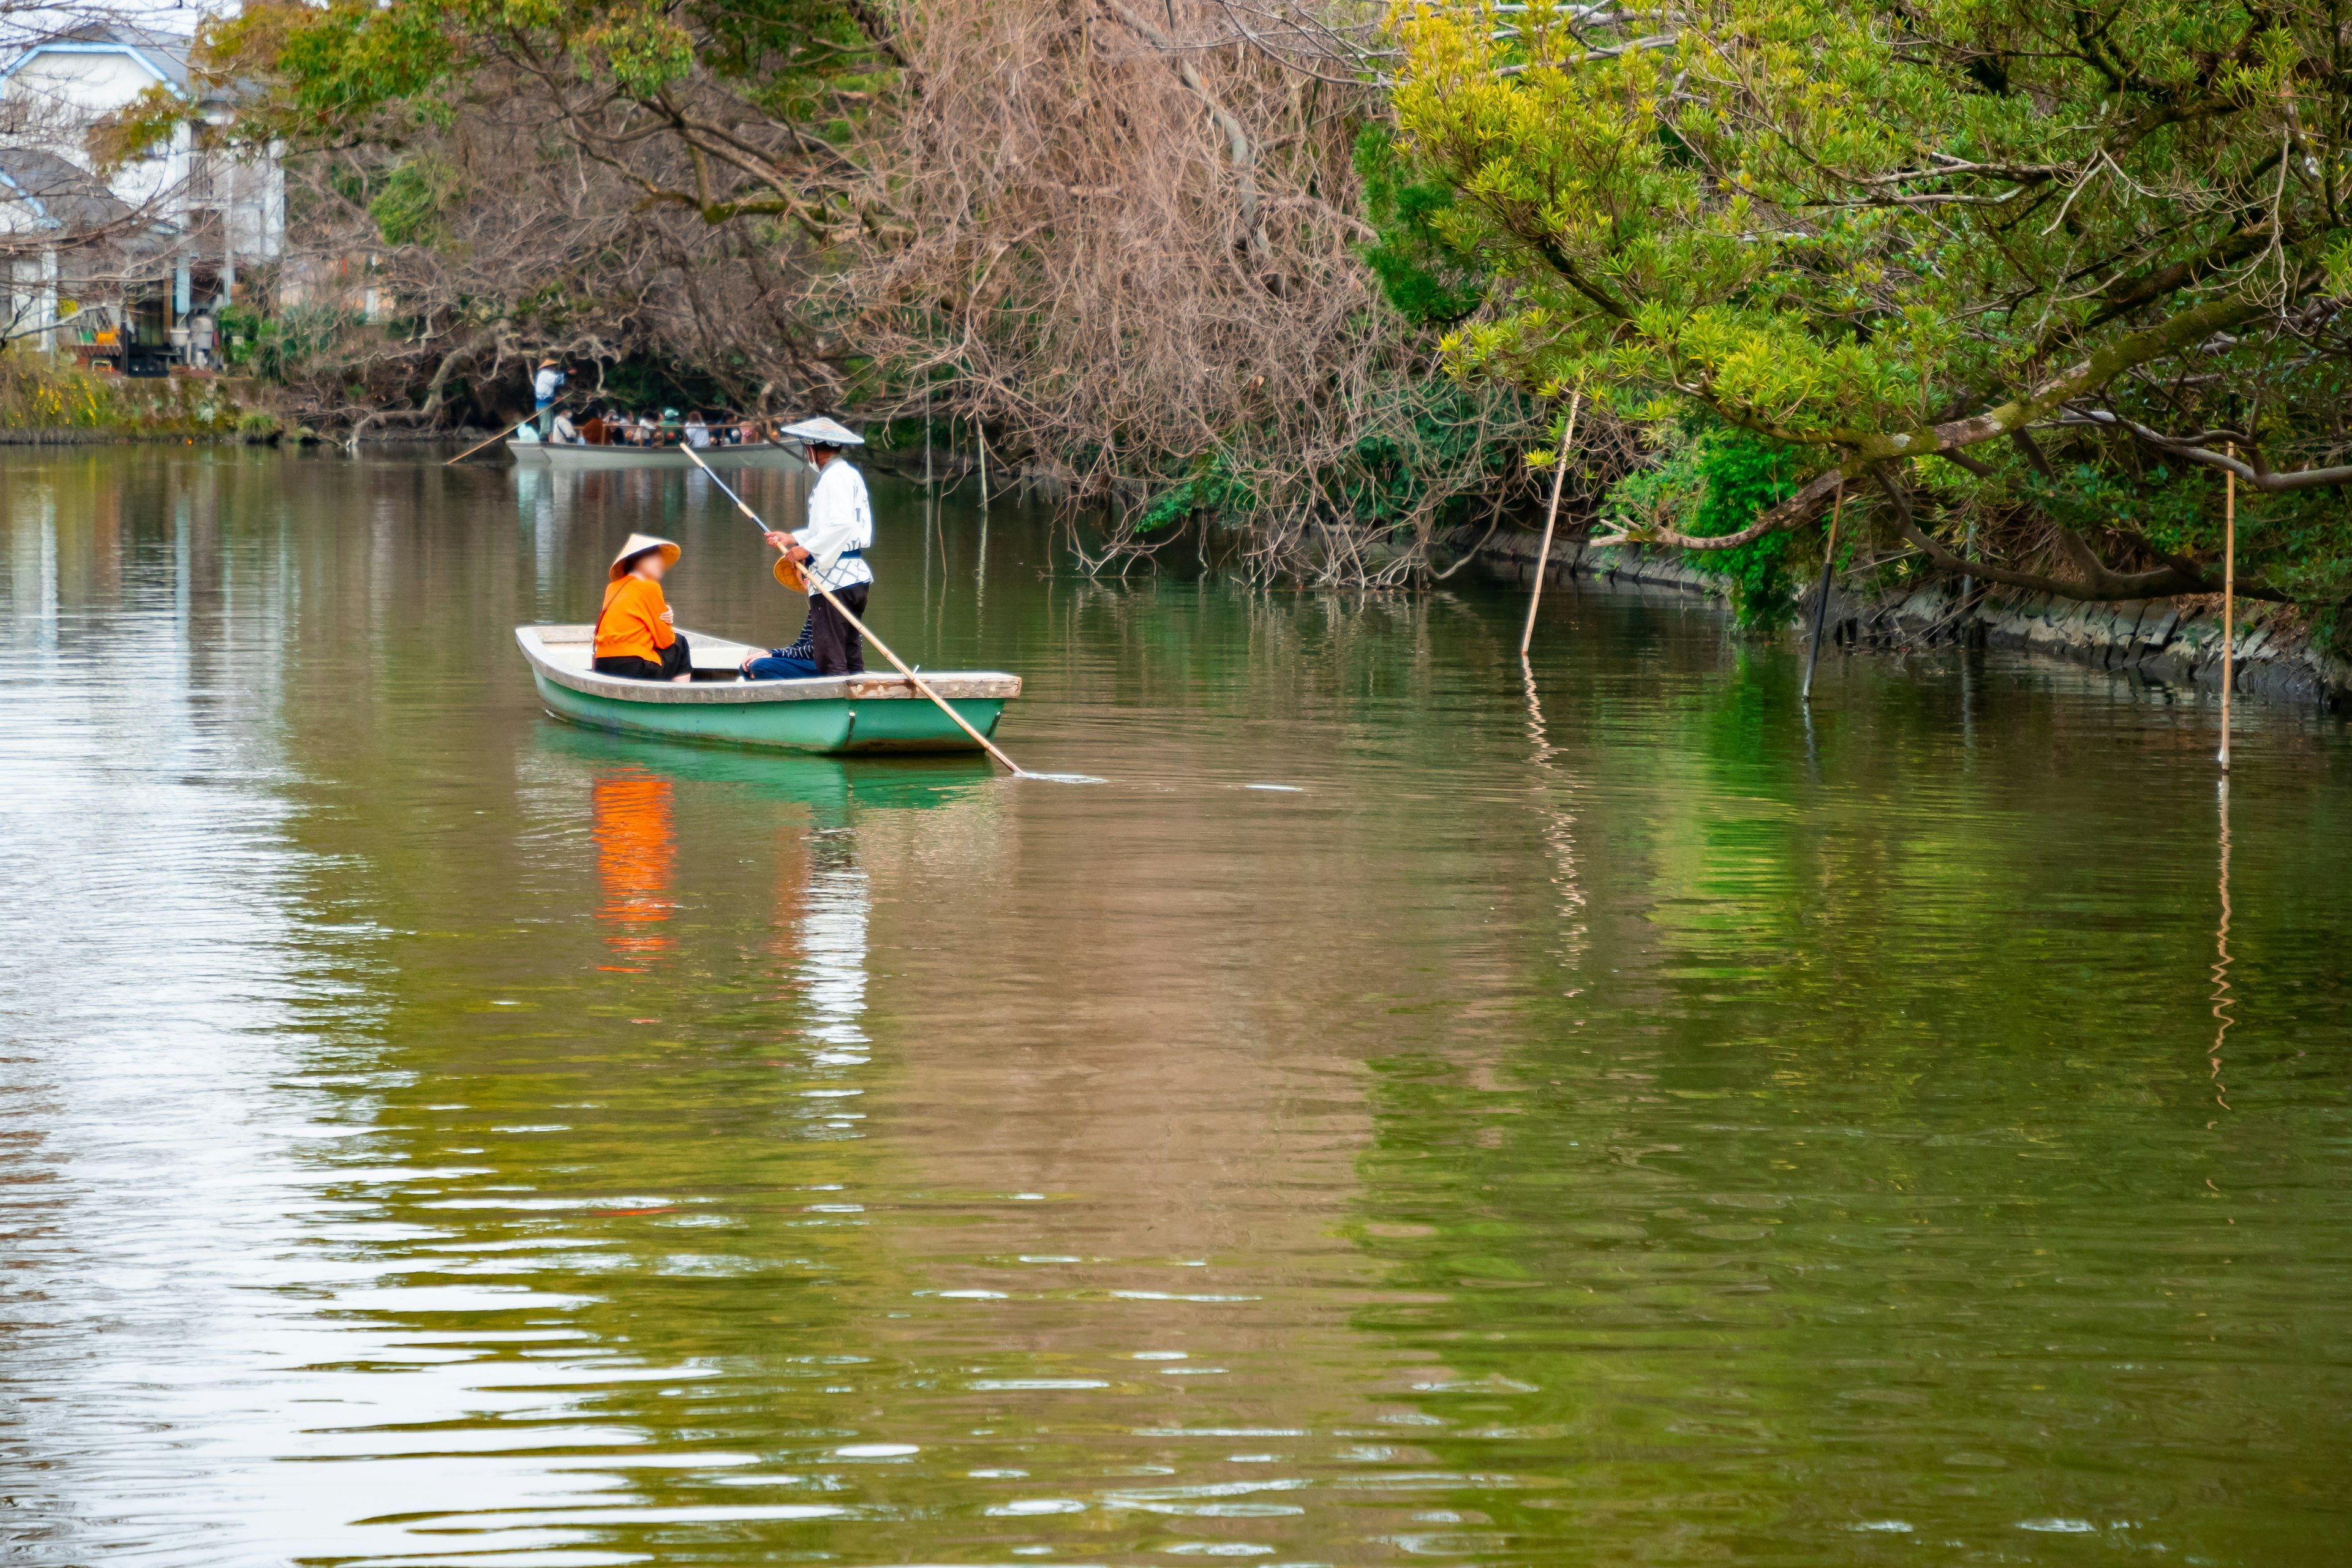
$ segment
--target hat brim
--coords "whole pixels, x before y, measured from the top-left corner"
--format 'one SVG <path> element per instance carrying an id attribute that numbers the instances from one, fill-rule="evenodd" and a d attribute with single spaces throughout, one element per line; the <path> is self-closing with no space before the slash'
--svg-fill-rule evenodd
<path id="1" fill-rule="evenodd" d="M 630 565 L 642 556 L 657 552 L 662 556 L 666 568 L 676 563 L 682 554 L 682 548 L 674 542 L 663 542 L 657 544 L 644 547 L 617 557 L 609 570 L 607 581 L 616 581 L 627 574 Z"/>
<path id="2" fill-rule="evenodd" d="M 863 437 L 830 418 L 819 417 L 782 426 L 779 433 L 782 436 L 814 446 L 842 447 L 866 445 Z"/>
<path id="3" fill-rule="evenodd" d="M 788 556 L 780 555 L 771 570 L 780 584 L 794 592 L 805 594 L 809 592 L 807 581 L 800 566 Z"/>

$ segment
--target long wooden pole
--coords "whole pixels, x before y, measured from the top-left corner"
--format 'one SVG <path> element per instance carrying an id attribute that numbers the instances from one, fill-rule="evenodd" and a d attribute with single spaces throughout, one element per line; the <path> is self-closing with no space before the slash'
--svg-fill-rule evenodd
<path id="1" fill-rule="evenodd" d="M 1843 501 L 1843 483 L 1835 493 L 1832 521 L 1828 533 L 1822 573 L 1817 595 L 1816 612 L 1801 691 L 1801 700 L 1808 702 L 1824 626 L 1828 599 L 1832 586 L 1835 545 Z"/>
<path id="2" fill-rule="evenodd" d="M 1580 390 L 1573 395 L 1556 463 L 1555 479 L 1547 510 L 1546 522 L 1519 650 L 1524 658 L 1529 649 L 1556 524 L 1557 511 L 1561 498 L 1568 457 L 1580 405 Z"/>
<path id="3" fill-rule="evenodd" d="M 526 424 L 530 424 L 537 416 L 534 413 L 485 441 L 446 461 L 444 466 L 451 466 L 495 443 L 510 437 Z"/>
<path id="4" fill-rule="evenodd" d="M 820 595 L 924 696 L 935 703 L 956 725 L 1016 777 L 1034 777 L 1020 767 L 959 713 L 826 588 L 804 573 L 803 578 L 810 589 Z M 748 519 L 764 533 L 772 531 L 768 524 L 689 447 L 683 447 L 689 458 L 709 477 Z"/>
<path id="5" fill-rule="evenodd" d="M 2223 678 L 2221 695 L 2221 739 L 2218 764 L 2225 772 L 2231 767 L 2230 744 L 2231 719 L 2231 694 L 2234 682 L 2233 644 L 2234 640 L 2234 471 L 2225 469 L 2225 575 L 2222 633 Z M 2234 443 L 2228 447 L 2229 455 L 2234 457 Z"/>

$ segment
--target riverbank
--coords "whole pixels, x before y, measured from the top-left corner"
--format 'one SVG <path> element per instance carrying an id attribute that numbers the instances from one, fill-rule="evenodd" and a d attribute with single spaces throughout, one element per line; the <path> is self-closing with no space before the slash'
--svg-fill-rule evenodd
<path id="1" fill-rule="evenodd" d="M 1940 581 L 1883 598 L 1833 588 L 1827 617 L 1828 638 L 1841 648 L 1901 651 L 1958 644 L 2022 648 L 2116 672 L 2149 687 L 2217 693 L 2222 682 L 2221 605 L 2219 595 L 2113 603 L 2088 603 L 1980 584 L 1964 605 L 1959 582 Z M 2242 600 L 2237 604 L 2232 690 L 2253 700 L 2332 710 L 2352 707 L 2352 662 L 2318 643 L 2300 607 Z M 1596 548 L 1584 539 L 1557 539 L 1546 574 L 1548 584 L 1565 584 L 1578 578 L 1658 586 L 1722 599 L 1727 592 L 1722 580 L 1694 569 L 1677 553 L 1629 547 Z M 1481 552 L 1490 575 L 1523 584 L 1531 583 L 1542 539 L 1536 531 L 1496 531 Z M 1810 625 L 1814 598 L 1810 589 L 1801 601 L 1800 625 Z"/>

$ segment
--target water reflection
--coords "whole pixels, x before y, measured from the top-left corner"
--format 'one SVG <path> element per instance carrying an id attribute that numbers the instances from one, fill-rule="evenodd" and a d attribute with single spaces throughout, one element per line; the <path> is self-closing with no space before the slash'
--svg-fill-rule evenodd
<path id="1" fill-rule="evenodd" d="M 592 817 L 602 899 L 596 918 L 612 928 L 605 940 L 616 957 L 647 960 L 668 951 L 675 943 L 659 929 L 677 907 L 670 895 L 676 851 L 670 780 L 639 771 L 600 773 L 592 789 Z M 642 973 L 644 964 L 607 966 Z"/>
<path id="2" fill-rule="evenodd" d="M 2331 1562 L 2347 1513 L 2347 983 L 2339 949 L 2347 749 L 2329 721 L 2248 715 L 2218 882 L 2208 722 L 2099 673 L 2016 660 L 1841 663 L 1804 729 L 1786 650 L 1732 648 L 1707 611 L 1640 595 L 1560 595 L 1538 662 L 1517 664 L 1517 595 L 1357 601 L 1057 578 L 1039 521 L 999 505 L 982 563 L 976 515 L 879 484 L 877 629 L 929 663 L 1021 668 L 1024 762 L 1112 778 L 1087 791 L 1007 787 L 968 761 L 846 764 L 642 743 L 546 721 L 510 647 L 516 620 L 589 617 L 615 535 L 651 523 L 688 542 L 673 593 L 689 624 L 754 637 L 795 616 L 742 521 L 675 475 L 572 476 L 243 453 L 12 458 L 0 502 L 10 858 L 0 866 L 0 1205 L 10 1278 L 0 1539 L 28 1562 L 1608 1562 L 1654 1559 Z M 2232 1137 L 2210 1131 L 2225 1062 Z"/>

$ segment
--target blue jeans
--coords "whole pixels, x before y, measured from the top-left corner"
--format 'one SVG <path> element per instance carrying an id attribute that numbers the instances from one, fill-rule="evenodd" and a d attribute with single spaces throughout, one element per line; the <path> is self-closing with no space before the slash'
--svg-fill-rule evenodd
<path id="1" fill-rule="evenodd" d="M 780 650 L 771 650 L 769 654 L 751 662 L 746 672 L 748 679 L 760 680 L 811 678 L 818 674 L 814 660 L 793 657 Z"/>

